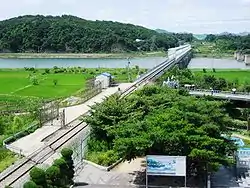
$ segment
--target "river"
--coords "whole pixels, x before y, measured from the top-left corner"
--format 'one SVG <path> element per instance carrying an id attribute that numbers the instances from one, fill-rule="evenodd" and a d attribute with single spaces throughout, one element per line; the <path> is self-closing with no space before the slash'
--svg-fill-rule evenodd
<path id="1" fill-rule="evenodd" d="M 99 67 L 110 68 L 125 68 L 128 63 L 127 59 L 0 59 L 0 68 L 22 68 L 26 67 L 47 68 L 51 68 L 55 66 L 60 67 L 74 67 L 78 66 L 88 68 L 95 68 Z M 243 62 L 237 62 L 236 60 L 228 59 L 224 59 L 202 58 L 195 58 L 191 60 L 191 61 L 188 67 L 192 69 L 212 68 L 221 69 L 250 69 L 250 66 L 246 66 Z M 148 57 L 146 58 L 135 58 L 130 60 L 132 66 L 137 65 L 142 68 L 152 68 L 167 59 L 163 57 Z"/>
<path id="2" fill-rule="evenodd" d="M 108 68 L 125 68 L 128 64 L 128 60 L 126 59 L 0 59 L 0 68 L 22 68 L 26 67 L 47 68 L 51 68 L 55 66 L 60 67 L 79 67 L 77 66 L 88 68 L 95 68 L 99 67 Z M 163 57 L 149 57 L 145 58 L 134 58 L 130 60 L 131 66 L 133 66 L 137 65 L 142 68 L 151 68 L 163 62 L 163 61 L 167 59 Z"/>

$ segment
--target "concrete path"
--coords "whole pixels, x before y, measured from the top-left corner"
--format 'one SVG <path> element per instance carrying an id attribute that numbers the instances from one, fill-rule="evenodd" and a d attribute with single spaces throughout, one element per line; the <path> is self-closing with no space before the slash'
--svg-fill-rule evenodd
<path id="1" fill-rule="evenodd" d="M 44 146 L 45 143 L 42 141 L 46 138 L 57 131 L 61 128 L 61 123 L 57 120 L 52 121 L 47 123 L 42 127 L 38 129 L 33 133 L 22 138 L 10 144 L 10 148 L 12 151 L 20 153 L 20 150 L 24 156 L 27 156 L 36 151 L 40 148 Z M 117 92 L 119 87 L 122 91 L 132 85 L 132 83 L 126 83 L 122 84 L 118 85 L 120 86 L 113 87 L 106 89 L 101 93 L 82 104 L 80 105 L 69 107 L 60 109 L 61 112 L 65 108 L 65 115 L 66 121 L 65 119 L 66 124 L 70 123 L 71 122 L 75 119 L 79 117 L 90 110 L 90 106 L 94 105 L 96 103 L 100 103 L 107 97 Z"/>
<path id="2" fill-rule="evenodd" d="M 116 185 L 117 186 L 130 186 L 134 184 L 137 174 L 144 171 L 145 169 L 144 162 L 145 164 L 145 158 L 138 158 L 129 162 L 127 161 L 120 164 L 114 169 L 108 172 L 103 170 L 101 170 L 93 166 L 88 164 L 84 164 L 81 171 L 79 172 L 75 178 L 75 182 L 78 183 L 85 183 L 91 185 L 104 185 L 112 186 Z"/>

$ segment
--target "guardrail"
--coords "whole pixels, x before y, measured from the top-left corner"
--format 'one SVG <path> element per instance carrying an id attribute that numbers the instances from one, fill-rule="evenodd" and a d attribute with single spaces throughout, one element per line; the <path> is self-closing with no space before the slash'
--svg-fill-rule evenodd
<path id="1" fill-rule="evenodd" d="M 23 130 L 9 137 L 4 140 L 3 141 L 3 146 L 7 148 L 7 147 L 15 149 L 14 148 L 13 146 L 9 146 L 9 144 L 13 142 L 17 139 L 27 135 L 30 133 L 32 133 L 33 130 L 32 129 L 39 126 L 39 124 L 37 121 L 36 123 L 32 123 L 30 126 Z"/>
<path id="2" fill-rule="evenodd" d="M 249 95 L 250 97 L 250 92 L 235 92 L 229 91 L 215 90 L 201 89 L 187 89 L 190 91 L 204 92 L 209 93 L 213 93 L 211 92 L 216 93 L 228 94 L 235 95 L 243 95 L 247 96 Z"/>

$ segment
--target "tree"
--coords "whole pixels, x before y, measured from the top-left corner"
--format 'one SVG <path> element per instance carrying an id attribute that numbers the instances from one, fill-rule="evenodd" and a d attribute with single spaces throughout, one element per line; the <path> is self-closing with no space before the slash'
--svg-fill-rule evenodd
<path id="1" fill-rule="evenodd" d="M 13 122 L 12 128 L 12 132 L 15 133 L 16 131 L 21 129 L 24 125 L 23 118 L 22 120 L 19 116 L 15 116 Z"/>
<path id="2" fill-rule="evenodd" d="M 26 182 L 23 186 L 23 188 L 38 188 L 38 187 L 35 182 L 31 181 Z"/>
<path id="3" fill-rule="evenodd" d="M 107 99 L 101 104 L 97 104 L 91 111 L 91 116 L 87 117 L 86 122 L 91 126 L 92 132 L 91 139 L 94 139 L 99 144 L 108 145 L 108 147 L 103 147 L 116 152 L 118 156 L 128 160 L 131 160 L 138 156 L 152 155 L 179 155 L 187 156 L 188 160 L 188 167 L 189 175 L 196 172 L 196 176 L 204 174 L 208 165 L 209 171 L 213 171 L 217 170 L 219 165 L 231 165 L 231 160 L 227 157 L 232 155 L 236 148 L 232 141 L 228 140 L 220 135 L 228 133 L 226 126 L 229 118 L 225 110 L 225 103 L 204 98 L 195 98 L 190 96 L 186 93 L 178 90 L 171 90 L 166 87 L 153 86 L 149 86 L 137 91 L 131 96 L 121 99 L 115 96 Z M 96 152 L 101 152 L 93 149 L 98 149 L 102 147 L 93 147 L 93 142 L 89 149 Z"/>
<path id="4" fill-rule="evenodd" d="M 34 76 L 30 78 L 31 81 L 33 85 L 39 85 L 39 84 L 38 80 L 36 76 Z"/>
<path id="5" fill-rule="evenodd" d="M 30 171 L 30 176 L 32 181 L 39 186 L 43 186 L 41 187 L 45 188 L 47 187 L 46 176 L 45 171 L 42 169 L 35 167 Z"/>
<path id="6" fill-rule="evenodd" d="M 61 154 L 63 158 L 66 162 L 68 167 L 68 170 L 66 175 L 68 179 L 69 183 L 69 184 L 73 184 L 74 172 L 75 174 L 74 169 L 74 163 L 72 158 L 73 152 L 71 149 L 67 148 L 63 148 L 61 151 Z"/>
<path id="7" fill-rule="evenodd" d="M 60 176 L 61 184 L 63 185 L 67 185 L 69 181 L 68 178 L 67 173 L 68 175 L 69 168 L 64 158 L 59 158 L 61 159 L 57 159 L 53 162 L 53 166 L 55 166 L 59 168 L 60 172 Z"/>
<path id="8" fill-rule="evenodd" d="M 53 82 L 55 86 L 58 84 L 58 80 L 56 79 L 54 79 Z"/>
<path id="9" fill-rule="evenodd" d="M 59 167 L 53 165 L 47 169 L 46 172 L 46 177 L 48 184 L 52 186 L 56 186 L 58 187 L 62 186 L 61 180 L 61 176 Z"/>
<path id="10" fill-rule="evenodd" d="M 191 33 L 183 34 L 159 33 L 156 31 L 139 26 L 108 21 L 90 21 L 69 15 L 57 16 L 56 17 L 50 16 L 31 16 L 27 15 L 2 21 L 0 23 L 0 52 L 10 51 L 11 52 L 35 52 L 39 53 L 48 52 L 63 52 L 76 53 L 83 52 L 87 53 L 100 52 L 123 52 L 138 51 L 163 50 L 161 49 L 167 50 L 168 48 L 177 46 L 179 41 L 190 42 L 194 39 Z M 141 41 L 137 43 L 136 39 L 140 39 Z"/>

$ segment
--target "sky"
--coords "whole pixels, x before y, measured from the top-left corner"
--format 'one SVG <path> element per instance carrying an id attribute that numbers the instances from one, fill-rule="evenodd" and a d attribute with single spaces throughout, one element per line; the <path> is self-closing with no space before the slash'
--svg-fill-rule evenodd
<path id="1" fill-rule="evenodd" d="M 39 14 L 46 15 L 64 15 L 62 14 L 72 15 L 91 20 L 108 20 L 134 24 L 144 26 L 153 29 L 160 28 L 172 32 L 190 32 L 198 34 L 207 33 L 218 33 L 227 32 L 236 33 L 248 31 L 250 32 L 250 0 L 1 0 L 0 13 L 0 20 L 2 20 L 23 15 L 35 15 Z"/>

